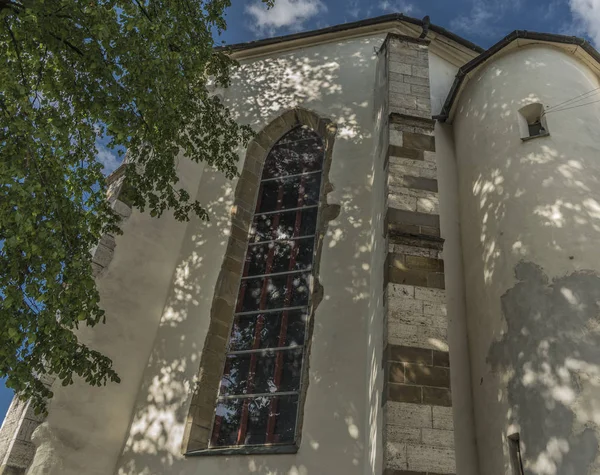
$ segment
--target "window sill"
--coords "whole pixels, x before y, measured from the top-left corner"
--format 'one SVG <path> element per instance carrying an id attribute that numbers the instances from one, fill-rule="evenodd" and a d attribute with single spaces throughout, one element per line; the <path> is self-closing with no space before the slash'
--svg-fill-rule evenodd
<path id="1" fill-rule="evenodd" d="M 547 131 L 546 133 L 533 136 L 526 137 L 522 137 L 521 140 L 524 142 L 535 139 L 543 137 L 546 137 L 550 135 Z"/>
<path id="2" fill-rule="evenodd" d="M 255 446 L 215 448 L 209 448 L 185 453 L 185 457 L 200 456 L 220 456 L 249 455 L 289 454 L 295 454 L 298 450 L 298 446 L 294 444 L 290 445 Z"/>

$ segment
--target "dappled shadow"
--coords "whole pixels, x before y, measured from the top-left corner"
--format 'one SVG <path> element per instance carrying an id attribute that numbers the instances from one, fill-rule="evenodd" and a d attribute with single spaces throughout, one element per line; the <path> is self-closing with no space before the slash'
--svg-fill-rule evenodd
<path id="1" fill-rule="evenodd" d="M 375 462 L 366 460 L 366 446 L 373 436 L 373 405 L 364 383 L 367 376 L 378 382 L 377 371 L 365 358 L 368 346 L 379 346 L 369 341 L 382 335 L 371 335 L 370 324 L 379 314 L 368 306 L 374 284 L 381 290 L 378 270 L 376 282 L 372 278 L 374 242 L 381 239 L 382 208 L 372 204 L 374 169 L 379 165 L 373 134 L 375 56 L 372 49 L 382 43 L 383 37 L 354 40 L 243 62 L 229 89 L 217 91 L 240 123 L 248 123 L 258 130 L 287 110 L 299 106 L 313 110 L 338 125 L 329 178 L 332 186 L 326 202 L 340 206 L 340 214 L 328 223 L 324 238 L 318 278 L 323 288 L 323 298 L 315 314 L 308 374 L 308 389 L 302 423 L 302 437 L 298 453 L 292 455 L 204 456 L 184 458 L 181 453 L 184 428 L 209 322 L 210 311 L 218 275 L 228 243 L 235 184 L 207 167 L 203 173 L 197 198 L 205 205 L 211 218 L 208 223 L 192 220 L 189 224 L 148 366 L 143 377 L 127 440 L 115 472 L 122 475 L 220 473 L 231 475 L 252 473 L 275 475 L 319 475 L 323 473 L 375 474 Z"/>
<path id="2" fill-rule="evenodd" d="M 371 96 L 367 99 L 364 94 L 348 94 L 359 84 L 365 84 L 363 75 L 369 71 L 368 91 L 373 92 L 373 74 L 374 50 L 382 44 L 381 36 L 328 44 L 324 48 L 314 47 L 281 53 L 242 62 L 239 68 L 231 74 L 232 87 L 227 93 L 219 91 L 236 120 L 259 128 L 264 125 L 266 119 L 270 120 L 285 111 L 299 106 L 315 110 L 338 125 L 337 140 L 347 140 L 357 144 L 372 138 L 372 128 L 360 123 L 361 109 L 368 109 L 367 113 L 372 112 Z"/>
<path id="3" fill-rule="evenodd" d="M 529 262 L 520 262 L 515 269 L 515 276 L 519 282 L 502 296 L 502 308 L 507 324 L 507 330 L 500 341 L 493 343 L 487 359 L 495 370 L 501 369 L 512 373 L 508 383 L 508 398 L 511 408 L 509 420 L 514 425 L 510 430 L 519 432 L 519 421 L 529 419 L 539 421 L 536 425 L 528 427 L 521 436 L 528 471 L 537 474 L 555 473 L 573 475 L 585 473 L 598 454 L 598 440 L 594 431 L 589 425 L 600 423 L 600 351 L 600 324 L 598 304 L 600 300 L 600 276 L 590 272 L 580 271 L 555 279 L 550 284 L 541 267 Z M 573 404 L 580 407 L 576 414 L 572 409 Z"/>
<path id="4" fill-rule="evenodd" d="M 465 270 L 468 318 L 479 448 L 483 474 L 510 471 L 506 436 L 519 431 L 525 474 L 539 475 L 599 473 L 597 457 L 600 409 L 595 407 L 599 392 L 597 377 L 600 361 L 598 342 L 600 280 L 596 273 L 600 268 L 597 249 L 600 238 L 600 153 L 599 110 L 595 104 L 565 112 L 547 112 L 546 117 L 550 135 L 523 142 L 520 137 L 518 110 L 537 101 L 548 107 L 598 87 L 598 79 L 574 58 L 555 49 L 532 46 L 513 51 L 473 76 L 457 109 L 455 131 L 461 203 L 461 220 Z"/>

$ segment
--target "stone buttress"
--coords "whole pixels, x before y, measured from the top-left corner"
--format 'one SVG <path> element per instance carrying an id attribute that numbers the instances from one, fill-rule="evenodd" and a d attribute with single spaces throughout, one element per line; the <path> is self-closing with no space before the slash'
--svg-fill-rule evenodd
<path id="1" fill-rule="evenodd" d="M 440 226 L 434 129 L 434 122 L 431 118 L 429 79 L 428 41 L 389 34 L 381 50 L 387 61 L 388 152 L 384 165 L 387 172 L 387 206 L 385 228 L 388 247 L 384 292 L 386 296 L 384 348 L 383 364 L 385 377 L 383 401 L 384 407 L 384 475 L 455 474 L 454 439 L 444 282 L 443 241 L 440 236 Z"/>

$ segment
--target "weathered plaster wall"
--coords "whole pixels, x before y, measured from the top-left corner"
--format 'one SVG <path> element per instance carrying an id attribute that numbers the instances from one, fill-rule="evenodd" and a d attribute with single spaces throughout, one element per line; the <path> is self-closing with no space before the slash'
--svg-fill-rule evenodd
<path id="1" fill-rule="evenodd" d="M 506 436 L 520 431 L 525 474 L 600 474 L 600 464 L 597 457 L 600 434 L 598 329 L 600 325 L 598 305 L 600 258 L 598 247 L 600 240 L 600 108 L 595 104 L 546 115 L 550 136 L 521 142 L 516 110 L 535 101 L 550 107 L 599 87 L 598 78 L 569 54 L 549 46 L 538 45 L 520 48 L 495 60 L 471 79 L 459 102 L 454 127 L 458 167 L 470 351 L 481 475 L 510 473 Z"/>
<path id="2" fill-rule="evenodd" d="M 211 224 L 190 223 L 179 256 L 173 284 L 167 300 L 149 364 L 144 375 L 127 441 L 115 470 L 120 474 L 266 474 L 374 473 L 366 448 L 371 434 L 368 426 L 370 406 L 367 384 L 368 327 L 373 238 L 372 231 L 374 139 L 374 98 L 376 57 L 372 52 L 384 41 L 382 36 L 326 44 L 316 47 L 243 62 L 242 69 L 234 75 L 232 86 L 222 93 L 227 104 L 239 120 L 259 130 L 288 108 L 303 106 L 336 123 L 338 127 L 329 177 L 334 187 L 327 201 L 341 205 L 340 215 L 331 223 L 323 246 L 319 280 L 324 289 L 324 299 L 316 310 L 307 398 L 305 405 L 301 447 L 296 455 L 280 455 L 183 457 L 180 452 L 183 427 L 190 401 L 190 385 L 198 369 L 198 361 L 207 330 L 212 297 L 225 249 L 230 207 L 236 181 L 229 182 L 219 174 L 206 169 L 198 189 L 198 198 L 205 203 L 210 203 Z M 375 449 L 370 456 L 377 457 Z"/>

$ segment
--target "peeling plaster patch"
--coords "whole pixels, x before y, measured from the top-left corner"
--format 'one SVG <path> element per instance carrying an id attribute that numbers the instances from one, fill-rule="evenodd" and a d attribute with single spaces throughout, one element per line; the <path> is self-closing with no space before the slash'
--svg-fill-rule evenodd
<path id="1" fill-rule="evenodd" d="M 507 392 L 510 408 L 506 424 L 520 427 L 525 472 L 532 475 L 570 475 L 587 474 L 598 455 L 599 417 L 589 410 L 594 401 L 600 399 L 600 276 L 590 271 L 580 271 L 549 281 L 542 268 L 531 262 L 521 261 L 515 268 L 515 276 L 519 282 L 501 297 L 502 308 L 508 329 L 501 339 L 493 343 L 489 350 L 487 361 L 495 371 L 499 370 L 508 375 Z"/>

